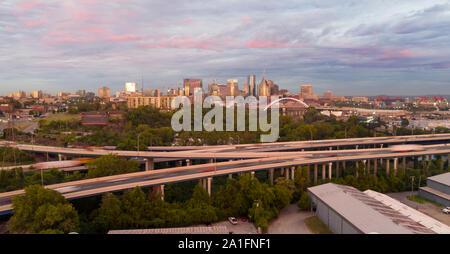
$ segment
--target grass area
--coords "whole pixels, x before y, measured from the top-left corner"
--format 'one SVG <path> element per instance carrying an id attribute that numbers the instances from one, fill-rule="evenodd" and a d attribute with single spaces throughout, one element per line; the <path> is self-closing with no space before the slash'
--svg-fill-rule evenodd
<path id="1" fill-rule="evenodd" d="M 43 119 L 46 121 L 57 121 L 57 120 L 61 121 L 65 121 L 69 120 L 78 119 L 78 115 L 76 114 L 62 113 L 59 113 L 55 114 L 51 114 L 47 117 Z M 32 121 L 39 122 L 39 120 L 43 120 L 41 119 L 36 119 Z"/>
<path id="2" fill-rule="evenodd" d="M 304 220 L 305 223 L 308 228 L 312 233 L 317 234 L 333 234 L 333 232 L 316 216 L 312 216 Z"/>
<path id="3" fill-rule="evenodd" d="M 418 195 L 409 195 L 408 194 L 407 199 L 421 204 L 428 203 L 432 204 L 440 208 L 444 207 L 440 204 L 435 202 L 422 197 Z"/>

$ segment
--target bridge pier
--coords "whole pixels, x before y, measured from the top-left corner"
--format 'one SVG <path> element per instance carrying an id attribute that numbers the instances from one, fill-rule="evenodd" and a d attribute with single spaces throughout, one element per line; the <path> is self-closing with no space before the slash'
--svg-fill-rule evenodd
<path id="1" fill-rule="evenodd" d="M 397 171 L 398 167 L 397 169 L 398 162 L 398 158 L 394 158 L 394 175 L 397 175 Z"/>
<path id="2" fill-rule="evenodd" d="M 154 170 L 154 159 L 152 158 L 146 158 L 145 161 L 145 170 L 147 171 Z"/>
<path id="3" fill-rule="evenodd" d="M 296 167 L 291 167 L 291 180 L 295 180 L 295 171 Z"/>
<path id="4" fill-rule="evenodd" d="M 58 154 L 58 157 L 59 161 L 62 161 L 62 154 Z"/>
<path id="5" fill-rule="evenodd" d="M 254 179 L 255 173 L 253 170 L 251 173 L 251 179 Z"/>
<path id="6" fill-rule="evenodd" d="M 310 182 L 310 169 L 311 171 L 310 165 L 307 165 L 307 179 L 308 185 Z"/>
<path id="7" fill-rule="evenodd" d="M 370 160 L 367 160 L 367 167 L 366 165 L 367 171 L 367 175 L 371 174 L 370 173 L 370 166 L 371 168 L 370 164 L 371 166 Z"/>
<path id="8" fill-rule="evenodd" d="M 281 175 L 284 175 L 285 173 L 285 169 L 283 168 L 281 168 Z"/>
<path id="9" fill-rule="evenodd" d="M 386 174 L 389 174 L 390 168 L 390 160 L 388 159 L 386 159 Z"/>
<path id="10" fill-rule="evenodd" d="M 322 180 L 325 180 L 326 176 L 326 164 L 322 164 Z"/>
<path id="11" fill-rule="evenodd" d="M 234 177 L 232 176 L 234 175 L 230 174 L 228 176 L 229 179 L 232 179 Z"/>
<path id="12" fill-rule="evenodd" d="M 289 168 L 285 168 L 285 179 L 288 180 L 289 180 Z"/>
<path id="13" fill-rule="evenodd" d="M 212 177 L 208 177 L 207 180 L 207 187 L 208 195 L 211 196 L 211 191 Z"/>
<path id="14" fill-rule="evenodd" d="M 192 165 L 192 161 L 190 159 L 186 159 L 186 164 L 187 166 L 191 166 Z"/>
<path id="15" fill-rule="evenodd" d="M 182 167 L 182 161 L 178 161 L 176 162 L 177 166 L 176 164 L 177 167 Z"/>
<path id="16" fill-rule="evenodd" d="M 153 186 L 151 195 L 154 197 L 154 196 L 159 195 L 160 195 L 161 200 L 165 201 L 164 200 L 164 185 L 156 185 L 154 186 Z"/>
<path id="17" fill-rule="evenodd" d="M 331 161 L 328 165 L 328 177 L 331 181 L 332 175 L 332 168 L 333 164 Z"/>

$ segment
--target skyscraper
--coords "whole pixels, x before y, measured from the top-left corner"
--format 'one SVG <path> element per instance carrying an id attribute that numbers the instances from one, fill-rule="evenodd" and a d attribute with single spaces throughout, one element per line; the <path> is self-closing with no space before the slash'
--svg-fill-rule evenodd
<path id="1" fill-rule="evenodd" d="M 125 83 L 126 92 L 130 92 L 135 93 L 137 90 L 137 83 L 135 82 L 129 82 Z"/>
<path id="2" fill-rule="evenodd" d="M 301 85 L 300 91 L 300 95 L 302 98 L 306 98 L 311 96 L 312 94 L 312 85 L 308 84 L 303 84 L 305 85 Z"/>
<path id="3" fill-rule="evenodd" d="M 247 83 L 249 87 L 249 93 L 247 93 L 251 96 L 257 96 L 257 90 L 255 80 L 255 75 L 250 75 L 249 74 Z"/>
<path id="4" fill-rule="evenodd" d="M 259 96 L 270 96 L 270 92 L 269 85 L 267 82 L 265 75 L 266 74 L 263 74 L 263 78 L 260 84 L 259 85 Z"/>
<path id="5" fill-rule="evenodd" d="M 185 96 L 189 96 L 194 94 L 195 88 L 199 88 L 202 89 L 202 79 L 184 79 L 183 84 L 184 89 L 185 93 Z"/>
<path id="6" fill-rule="evenodd" d="M 110 97 L 110 88 L 109 88 L 105 86 L 103 87 L 98 89 L 98 96 L 101 98 L 106 98 Z"/>
<path id="7" fill-rule="evenodd" d="M 239 90 L 238 84 L 238 80 L 236 79 L 228 79 L 227 82 L 227 88 L 228 88 L 230 92 L 229 93 L 230 96 L 236 96 Z"/>

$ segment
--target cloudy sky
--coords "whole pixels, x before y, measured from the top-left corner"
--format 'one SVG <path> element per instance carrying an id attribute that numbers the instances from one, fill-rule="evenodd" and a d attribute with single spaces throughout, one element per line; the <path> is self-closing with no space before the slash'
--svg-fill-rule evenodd
<path id="1" fill-rule="evenodd" d="M 302 83 L 310 83 L 317 94 L 332 89 L 337 95 L 366 95 L 387 94 L 397 95 L 450 94 L 450 4 L 448 0 L 352 0 L 307 0 L 303 1 L 219 0 L 204 1 L 172 0 L 42 0 L 32 1 L 0 0 L 0 95 L 19 90 L 31 91 L 40 89 L 52 93 L 82 89 L 95 91 L 102 86 L 108 86 L 114 91 L 123 89 L 125 81 L 139 81 L 143 75 L 145 87 L 166 89 L 181 84 L 183 78 L 203 78 L 206 84 L 215 80 L 223 83 L 229 78 L 238 78 L 241 89 L 248 74 L 256 74 L 259 81 L 265 69 L 267 78 L 297 94 Z"/>

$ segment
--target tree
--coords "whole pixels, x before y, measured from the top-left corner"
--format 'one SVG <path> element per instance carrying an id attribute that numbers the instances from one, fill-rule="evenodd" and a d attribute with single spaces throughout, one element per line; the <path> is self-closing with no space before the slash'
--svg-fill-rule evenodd
<path id="1" fill-rule="evenodd" d="M 301 196 L 300 200 L 297 202 L 297 206 L 302 210 L 309 210 L 310 208 L 310 199 L 306 191 L 304 191 Z"/>
<path id="2" fill-rule="evenodd" d="M 130 173 L 135 172 L 139 170 L 139 163 L 135 161 L 123 159 L 116 155 L 111 154 L 109 155 L 103 156 L 92 161 L 87 164 L 89 170 L 87 176 L 89 178 L 93 178 L 97 177 L 114 175 L 119 174 Z"/>
<path id="3" fill-rule="evenodd" d="M 15 196 L 13 199 L 13 205 L 14 211 L 9 223 L 11 232 L 19 233 L 23 232 L 34 233 L 48 233 L 48 230 L 55 230 L 51 232 L 60 232 L 67 233 L 79 230 L 79 220 L 77 211 L 73 208 L 72 204 L 68 203 L 65 199 L 59 192 L 45 188 L 39 185 L 33 185 L 25 188 L 25 196 Z"/>

